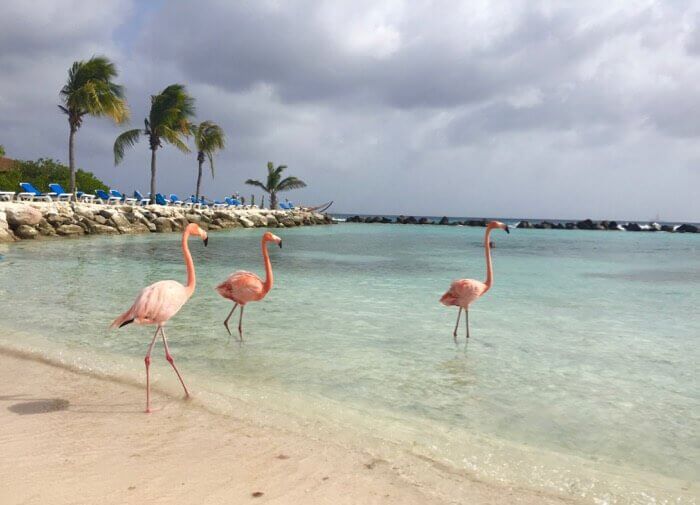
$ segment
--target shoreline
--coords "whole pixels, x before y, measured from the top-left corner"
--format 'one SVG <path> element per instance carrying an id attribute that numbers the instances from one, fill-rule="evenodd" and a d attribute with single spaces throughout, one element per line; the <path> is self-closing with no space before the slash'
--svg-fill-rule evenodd
<path id="1" fill-rule="evenodd" d="M 477 504 L 559 504 L 580 502 L 572 498 L 556 496 L 535 490 L 489 483 L 441 468 L 437 463 L 417 458 L 410 466 L 377 457 L 365 448 L 348 446 L 316 437 L 312 428 L 303 434 L 253 423 L 242 417 L 213 413 L 200 405 L 171 396 L 158 387 L 152 391 L 158 409 L 151 415 L 143 414 L 143 388 L 127 380 L 87 375 L 48 358 L 0 348 L 0 381 L 6 385 L 0 399 L 4 454 L 0 464 L 0 474 L 24 476 L 7 482 L 0 491 L 0 499 L 9 503 L 72 503 L 79 502 L 134 503 L 155 500 L 182 503 L 235 503 L 257 498 L 266 503 L 373 503 L 426 504 L 468 503 Z"/>
<path id="2" fill-rule="evenodd" d="M 693 504 L 698 483 L 634 471 L 633 481 L 625 467 L 616 467 L 528 447 L 492 441 L 485 446 L 477 438 L 466 444 L 467 454 L 480 455 L 486 446 L 496 459 L 508 467 L 507 451 L 515 451 L 510 457 L 533 466 L 530 478 L 511 480 L 474 467 L 459 468 L 407 440 L 385 440 L 372 433 L 350 432 L 326 418 L 325 411 L 297 401 L 287 405 L 288 412 L 259 399 L 222 396 L 218 388 L 210 389 L 204 376 L 188 373 L 188 385 L 194 394 L 188 402 L 182 398 L 181 389 L 164 360 L 156 360 L 152 376 L 153 414 L 143 414 L 144 390 L 142 370 L 133 367 L 132 359 L 115 355 L 115 370 L 93 366 L 86 356 L 76 362 L 59 345 L 47 352 L 40 342 L 17 348 L 7 340 L 0 344 L 0 382 L 13 385 L 0 394 L 0 411 L 6 439 L 15 444 L 0 464 L 0 474 L 9 474 L 14 461 L 32 456 L 26 471 L 35 486 L 34 470 L 40 473 L 40 489 L 56 486 L 50 455 L 41 450 L 53 450 L 75 463 L 86 457 L 111 456 L 89 473 L 95 480 L 85 482 L 95 499 L 124 491 L 125 472 L 140 476 L 141 461 L 126 460 L 123 451 L 139 451 L 131 442 L 154 447 L 165 447 L 173 442 L 160 432 L 177 433 L 176 449 L 145 463 L 154 475 L 169 475 L 172 468 L 183 466 L 183 461 L 201 468 L 190 481 L 198 489 L 171 497 L 177 503 L 225 503 L 229 500 L 252 498 L 241 490 L 244 484 L 252 489 L 262 478 L 276 494 L 270 503 L 368 503 L 443 504 L 447 503 L 549 505 L 607 503 L 649 503 L 673 490 L 674 502 Z M 230 465 L 243 471 L 264 468 L 263 474 L 224 490 L 223 481 L 230 485 L 231 477 L 218 467 L 211 475 L 207 462 L 215 452 L 217 461 L 230 460 Z M 24 416 L 23 409 L 50 409 L 57 405 L 61 406 L 49 434 L 44 424 L 11 423 L 12 414 Z M 0 490 L 0 501 L 7 497 L 22 503 L 76 503 L 70 499 L 56 500 L 54 494 L 37 495 L 37 501 L 21 495 L 26 486 L 8 487 L 14 494 Z M 279 462 L 262 456 L 273 453 L 281 445 L 287 461 L 297 459 L 293 486 L 280 475 Z M 139 493 L 120 494 L 112 503 L 144 502 L 168 492 L 152 486 Z M 63 477 L 69 479 L 88 471 L 75 465 Z M 543 485 L 541 478 L 547 473 L 567 478 Z M 99 454 L 83 454 L 82 447 L 86 444 Z M 74 414 L 84 414 L 73 431 Z M 212 440 L 226 440 L 226 446 L 211 444 Z M 212 495 L 221 496 L 221 501 L 207 501 Z M 426 423 L 424 430 L 441 429 Z M 91 431 L 93 423 L 105 429 Z M 281 489 L 274 481 L 283 478 Z M 259 441 L 251 448 L 251 437 Z M 295 412 L 295 406 L 309 411 Z M 276 447 L 267 447 L 274 438 Z M 187 419 L 186 428 L 178 420 Z M 63 444 L 54 443 L 57 436 Z M 129 442 L 122 448 L 118 442 Z"/>
<path id="3" fill-rule="evenodd" d="M 332 220 L 328 215 L 302 209 L 284 210 L 223 208 L 219 209 L 205 208 L 201 209 L 156 205 L 141 206 L 96 204 L 75 202 L 0 202 L 0 243 L 58 237 L 79 237 L 85 235 L 109 235 L 178 232 L 190 223 L 195 223 L 210 231 L 237 228 L 289 228 L 293 227 L 332 224 Z"/>

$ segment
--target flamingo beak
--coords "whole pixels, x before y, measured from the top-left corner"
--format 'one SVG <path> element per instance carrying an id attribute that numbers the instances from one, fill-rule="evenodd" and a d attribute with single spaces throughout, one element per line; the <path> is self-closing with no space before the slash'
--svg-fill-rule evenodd
<path id="1" fill-rule="evenodd" d="M 281 249 L 282 247 L 282 243 L 281 239 L 278 243 L 279 248 Z"/>
<path id="2" fill-rule="evenodd" d="M 205 237 L 203 240 L 203 241 L 205 248 L 208 244 L 208 237 Z"/>
<path id="3" fill-rule="evenodd" d="M 505 225 L 504 230 L 507 231 L 505 232 L 509 234 L 510 233 L 508 225 Z"/>

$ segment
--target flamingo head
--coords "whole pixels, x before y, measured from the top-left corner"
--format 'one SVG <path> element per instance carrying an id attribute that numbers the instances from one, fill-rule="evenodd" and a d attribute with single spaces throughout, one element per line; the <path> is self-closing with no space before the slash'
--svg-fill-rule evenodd
<path id="1" fill-rule="evenodd" d="M 207 232 L 195 223 L 191 223 L 186 227 L 186 231 L 191 235 L 199 236 L 203 240 L 205 247 L 208 245 L 208 237 Z"/>
<path id="2" fill-rule="evenodd" d="M 270 241 L 275 242 L 281 249 L 282 247 L 282 239 L 270 232 L 266 232 L 263 236 L 263 241 L 266 242 Z"/>
<path id="3" fill-rule="evenodd" d="M 488 224 L 488 228 L 492 229 L 496 228 L 504 230 L 506 233 L 510 233 L 508 225 L 498 221 L 492 221 Z"/>

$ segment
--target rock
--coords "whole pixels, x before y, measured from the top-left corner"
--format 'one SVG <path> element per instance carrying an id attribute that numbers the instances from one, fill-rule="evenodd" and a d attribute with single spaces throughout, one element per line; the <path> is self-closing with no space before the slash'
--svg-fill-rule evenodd
<path id="1" fill-rule="evenodd" d="M 192 213 L 188 213 L 186 214 L 185 215 L 185 220 L 186 218 L 189 223 L 196 223 L 198 224 L 202 222 L 202 216 L 198 214 Z"/>
<path id="2" fill-rule="evenodd" d="M 46 221 L 54 227 L 56 228 L 64 224 L 68 224 L 72 222 L 72 220 L 68 216 L 55 214 L 51 214 L 46 217 Z"/>
<path id="3" fill-rule="evenodd" d="M 112 235 L 119 234 L 119 231 L 115 228 L 97 223 L 94 223 L 91 228 L 91 233 L 96 234 L 105 234 Z"/>
<path id="4" fill-rule="evenodd" d="M 119 230 L 120 233 L 126 233 L 130 232 L 131 224 L 124 216 L 116 212 L 109 218 L 108 222 L 112 225 Z"/>
<path id="5" fill-rule="evenodd" d="M 280 220 L 279 219 L 279 223 L 284 225 L 285 228 L 289 228 L 297 226 L 295 222 L 291 217 L 287 216 Z"/>
<path id="6" fill-rule="evenodd" d="M 59 235 L 66 236 L 70 236 L 83 235 L 84 231 L 82 227 L 78 225 L 72 224 L 65 224 L 58 227 L 56 231 Z"/>
<path id="7" fill-rule="evenodd" d="M 94 220 L 94 222 L 101 225 L 105 225 L 107 223 L 107 219 L 104 217 L 100 215 L 95 215 Z"/>
<path id="8" fill-rule="evenodd" d="M 149 233 L 150 231 L 149 227 L 140 222 L 136 222 L 131 226 L 129 231 L 127 232 L 126 233 L 134 233 L 132 234 L 141 233 Z M 122 233 L 125 233 L 120 230 L 118 230 Z"/>
<path id="9" fill-rule="evenodd" d="M 607 229 L 610 230 L 618 230 L 618 223 L 615 221 L 610 221 L 608 222 L 607 223 Z"/>
<path id="10" fill-rule="evenodd" d="M 580 221 L 576 223 L 576 227 L 579 229 L 584 230 L 593 230 L 597 229 L 597 227 L 595 223 L 591 220 L 589 219 L 585 219 L 587 220 Z"/>
<path id="11" fill-rule="evenodd" d="M 413 216 L 410 216 L 406 218 L 405 221 L 407 224 L 418 224 L 418 220 Z"/>
<path id="12" fill-rule="evenodd" d="M 277 218 L 273 215 L 268 215 L 267 218 L 267 226 L 270 227 L 277 227 L 279 223 L 278 222 Z M 303 219 L 300 218 L 301 222 L 302 225 L 303 223 Z"/>
<path id="13" fill-rule="evenodd" d="M 225 221 L 235 221 L 236 219 L 234 215 L 229 212 L 218 210 L 214 212 L 214 219 L 219 219 Z M 274 220 L 274 216 L 270 215 L 269 214 L 268 219 L 273 218 Z"/>
<path id="14" fill-rule="evenodd" d="M 382 217 L 381 219 L 381 223 L 386 224 L 388 224 L 392 222 L 390 218 L 386 217 Z"/>
<path id="15" fill-rule="evenodd" d="M 36 227 L 40 235 L 45 236 L 55 236 L 56 232 L 52 226 L 48 222 L 46 219 L 42 218 L 40 222 Z"/>
<path id="16" fill-rule="evenodd" d="M 243 227 L 247 228 L 251 228 L 254 227 L 254 222 L 249 219 L 245 217 L 240 217 L 239 220 L 243 226 Z"/>
<path id="17" fill-rule="evenodd" d="M 22 239 L 34 239 L 40 234 L 34 227 L 24 224 L 18 226 L 15 230 L 15 235 Z"/>
<path id="18" fill-rule="evenodd" d="M 438 223 L 440 225 L 448 225 L 449 223 L 449 219 L 445 216 L 443 216 Z"/>
<path id="19" fill-rule="evenodd" d="M 171 219 L 164 217 L 157 217 L 153 223 L 155 227 L 156 232 L 162 233 L 165 232 L 173 232 L 173 224 Z"/>
<path id="20" fill-rule="evenodd" d="M 520 221 L 516 227 L 516 228 L 521 229 L 528 229 L 532 227 L 532 225 L 528 222 L 530 221 L 523 220 L 525 221 Z"/>
<path id="21" fill-rule="evenodd" d="M 15 236 L 11 230 L 7 221 L 6 214 L 4 210 L 0 210 L 0 243 L 5 242 L 12 242 L 16 240 Z"/>
<path id="22" fill-rule="evenodd" d="M 35 208 L 27 204 L 17 204 L 12 206 L 8 206 L 5 210 L 7 222 L 13 229 L 23 225 L 35 226 L 42 220 L 42 213 Z"/>
<path id="23" fill-rule="evenodd" d="M 222 227 L 213 223 L 209 224 L 208 223 L 209 229 L 210 230 L 218 230 L 222 229 Z"/>
<path id="24" fill-rule="evenodd" d="M 114 215 L 118 212 L 117 211 L 113 209 L 102 209 L 99 211 L 99 215 L 103 216 L 104 218 L 109 219 Z"/>
<path id="25" fill-rule="evenodd" d="M 661 230 L 667 232 L 674 232 L 674 226 L 666 224 L 665 224 L 661 226 Z"/>
<path id="26" fill-rule="evenodd" d="M 642 229 L 640 225 L 636 223 L 626 223 L 628 224 L 622 226 L 628 231 L 638 232 L 642 231 Z"/>
<path id="27" fill-rule="evenodd" d="M 568 230 L 572 230 L 576 228 L 576 224 L 572 222 L 568 222 L 563 226 Z"/>
<path id="28" fill-rule="evenodd" d="M 418 222 L 418 224 L 435 224 L 434 221 L 431 220 L 426 217 L 422 217 Z"/>
<path id="29" fill-rule="evenodd" d="M 688 224 L 681 224 L 681 225 L 677 227 L 675 231 L 681 233 L 698 233 L 698 227 L 694 225 Z"/>
<path id="30" fill-rule="evenodd" d="M 87 219 L 91 221 L 95 221 L 95 214 L 90 208 L 85 205 L 76 204 L 74 208 L 74 213 Z"/>

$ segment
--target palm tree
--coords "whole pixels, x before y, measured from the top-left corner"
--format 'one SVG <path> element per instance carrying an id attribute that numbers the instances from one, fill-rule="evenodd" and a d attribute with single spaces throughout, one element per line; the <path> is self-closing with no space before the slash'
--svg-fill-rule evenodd
<path id="1" fill-rule="evenodd" d="M 196 199 L 199 201 L 202 175 L 202 167 L 206 157 L 209 161 L 212 177 L 214 177 L 214 170 L 213 155 L 216 151 L 224 148 L 225 140 L 225 136 L 222 128 L 213 122 L 208 120 L 193 126 L 194 143 L 197 151 L 198 169 L 198 174 L 196 186 Z"/>
<path id="2" fill-rule="evenodd" d="M 63 104 L 58 106 L 61 111 L 67 115 L 70 129 L 69 144 L 70 193 L 75 193 L 75 171 L 74 138 L 77 131 L 82 125 L 83 117 L 87 115 L 98 116 L 105 116 L 111 119 L 117 124 L 121 124 L 129 119 L 129 111 L 127 103 L 124 97 L 124 88 L 112 81 L 118 74 L 115 65 L 108 58 L 101 56 L 94 56 L 86 61 L 75 61 L 68 72 L 68 80 L 61 90 L 60 95 Z"/>
<path id="3" fill-rule="evenodd" d="M 126 148 L 131 147 L 138 141 L 141 135 L 148 137 L 151 154 L 151 181 L 150 185 L 151 201 L 155 202 L 156 188 L 156 152 L 164 141 L 174 146 L 182 152 L 191 152 L 185 143 L 183 137 L 188 137 L 192 132 L 192 125 L 188 120 L 194 116 L 194 99 L 187 92 L 184 86 L 179 84 L 172 84 L 164 89 L 160 94 L 151 96 L 151 107 L 148 118 L 144 120 L 145 128 L 128 130 L 117 137 L 113 146 L 115 165 L 122 161 Z"/>
<path id="4" fill-rule="evenodd" d="M 306 183 L 299 179 L 291 176 L 281 180 L 282 172 L 288 167 L 285 165 L 281 165 L 275 168 L 273 162 L 267 162 L 267 168 L 268 172 L 266 185 L 257 180 L 250 179 L 246 180 L 246 184 L 258 187 L 270 195 L 270 209 L 276 209 L 277 205 L 277 193 L 280 192 L 306 187 Z"/>

